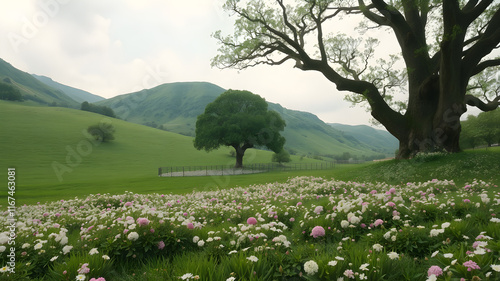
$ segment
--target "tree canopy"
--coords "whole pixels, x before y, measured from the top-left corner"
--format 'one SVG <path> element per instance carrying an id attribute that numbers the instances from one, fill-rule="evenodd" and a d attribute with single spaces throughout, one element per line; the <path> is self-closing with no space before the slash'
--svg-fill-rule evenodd
<path id="1" fill-rule="evenodd" d="M 263 98 L 248 91 L 228 90 L 222 94 L 215 100 L 206 106 L 204 113 L 197 117 L 195 133 L 194 145 L 198 150 L 205 149 L 207 152 L 218 148 L 221 146 L 230 146 L 234 148 L 236 152 L 236 163 L 235 167 L 242 167 L 242 163 L 244 153 L 248 148 L 261 147 L 266 147 L 275 152 L 281 151 L 286 140 L 280 135 L 280 131 L 284 131 L 285 123 L 278 113 L 274 111 L 268 111 L 268 104 Z"/>
<path id="2" fill-rule="evenodd" d="M 280 65 L 292 60 L 295 67 L 305 71 L 319 71 L 341 91 L 347 91 L 346 99 L 356 104 L 361 103 L 367 105 L 373 117 L 400 141 L 398 158 L 408 158 L 418 153 L 438 150 L 459 151 L 460 119 L 470 105 L 485 111 L 492 111 L 500 105 L 499 74 L 500 59 L 498 50 L 500 41 L 500 2 L 491 0 L 413 0 L 395 1 L 373 0 L 272 0 L 226 0 L 223 9 L 236 16 L 234 35 L 224 36 L 221 31 L 214 32 L 214 36 L 220 44 L 218 55 L 213 58 L 212 65 L 217 67 L 243 69 L 260 65 Z M 377 51 L 379 40 L 369 35 L 379 30 L 388 31 L 395 35 L 400 50 L 394 54 L 380 55 Z M 358 19 L 360 35 L 352 36 L 343 33 L 341 19 Z"/>

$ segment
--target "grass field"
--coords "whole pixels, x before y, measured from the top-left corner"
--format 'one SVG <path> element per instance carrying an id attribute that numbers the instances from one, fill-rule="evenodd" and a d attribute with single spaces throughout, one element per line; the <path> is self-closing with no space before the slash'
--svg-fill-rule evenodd
<path id="1" fill-rule="evenodd" d="M 232 176 L 160 178 L 156 174 L 158 166 L 177 165 L 217 165 L 234 163 L 226 148 L 208 154 L 194 149 L 190 138 L 118 120 L 110 120 L 117 130 L 116 141 L 94 145 L 82 132 L 90 125 L 102 121 L 103 117 L 91 113 L 62 108 L 28 107 L 14 103 L 0 102 L 0 122 L 2 128 L 0 168 L 7 174 L 7 167 L 16 167 L 16 193 L 9 194 L 5 188 L 0 197 L 2 208 L 6 208 L 7 196 L 14 196 L 16 204 L 16 274 L 11 273 L 6 255 L 12 249 L 6 247 L 11 229 L 3 228 L 0 234 L 0 280 L 131 280 L 227 280 L 369 280 L 500 280 L 500 187 L 500 147 L 449 154 L 438 153 L 422 155 L 410 160 L 390 161 L 352 165 L 337 165 L 334 169 L 278 172 Z M 248 162 L 269 162 L 272 153 L 252 149 L 244 160 Z M 9 225 L 9 216 L 1 216 L 0 225 Z M 297 163 L 315 160 L 293 158 Z"/>
<path id="2" fill-rule="evenodd" d="M 192 144 L 192 138 L 155 129 L 115 119 L 109 119 L 93 113 L 64 108 L 28 106 L 12 102 L 0 101 L 0 123 L 2 128 L 0 168 L 5 171 L 10 167 L 16 167 L 18 177 L 17 181 L 19 201 L 26 204 L 55 199 L 71 198 L 97 192 L 121 193 L 127 190 L 137 192 L 141 191 L 188 192 L 194 187 L 213 186 L 221 180 L 193 179 L 186 180 L 172 179 L 167 180 L 157 178 L 158 166 L 214 165 L 230 165 L 236 160 L 229 155 L 229 148 L 223 148 L 209 153 L 196 150 Z M 108 143 L 92 143 L 85 132 L 88 126 L 104 121 L 111 122 L 116 129 L 115 140 Z M 251 149 L 245 154 L 244 163 L 269 163 L 273 152 Z M 304 163 L 318 161 L 311 159 L 292 156 L 293 161 Z M 0 194 L 0 198 L 4 198 L 5 194 Z"/>

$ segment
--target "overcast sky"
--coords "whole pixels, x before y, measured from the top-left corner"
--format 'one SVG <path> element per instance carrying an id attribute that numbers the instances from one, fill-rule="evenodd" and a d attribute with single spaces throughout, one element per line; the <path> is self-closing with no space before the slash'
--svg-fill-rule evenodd
<path id="1" fill-rule="evenodd" d="M 343 100 L 344 94 L 336 91 L 335 86 L 318 73 L 301 71 L 293 68 L 292 63 L 277 67 L 261 66 L 239 72 L 235 70 L 221 70 L 210 67 L 210 61 L 217 53 L 217 43 L 210 35 L 217 30 L 222 30 L 225 35 L 231 32 L 234 19 L 222 11 L 223 0 L 152 0 L 148 1 L 130 0 L 22 0 L 4 2 L 0 11 L 0 33 L 4 36 L 0 43 L 0 53 L 2 58 L 17 68 L 30 73 L 47 76 L 58 82 L 108 98 L 171 82 L 204 81 L 216 84 L 226 89 L 244 89 L 263 96 L 267 101 L 278 103 L 287 108 L 315 113 L 322 121 L 349 124 L 369 124 L 370 116 L 363 107 L 352 108 L 350 103 Z"/>

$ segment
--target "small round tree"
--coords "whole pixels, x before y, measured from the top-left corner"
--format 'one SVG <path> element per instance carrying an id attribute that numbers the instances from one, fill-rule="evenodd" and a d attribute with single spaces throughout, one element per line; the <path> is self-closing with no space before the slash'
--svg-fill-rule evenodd
<path id="1" fill-rule="evenodd" d="M 284 131 L 285 122 L 276 111 L 268 111 L 268 105 L 264 98 L 247 91 L 229 90 L 222 94 L 214 101 L 206 106 L 204 113 L 198 116 L 196 126 L 194 144 L 195 148 L 199 150 L 203 149 L 208 152 L 223 146 L 230 146 L 234 148 L 236 153 L 236 162 L 235 167 L 240 169 L 243 165 L 243 158 L 244 154 L 247 149 L 261 146 L 266 147 L 275 152 L 281 151 L 285 142 L 285 138 L 280 135 L 280 131 Z"/>
<path id="2" fill-rule="evenodd" d="M 112 124 L 106 123 L 101 122 L 100 124 L 94 125 L 89 126 L 87 130 L 89 134 L 93 136 L 97 141 L 102 142 L 107 142 L 113 140 L 114 140 L 115 127 Z"/>
<path id="3" fill-rule="evenodd" d="M 285 150 L 283 148 L 282 150 L 274 154 L 273 154 L 272 158 L 272 162 L 276 162 L 280 164 L 285 163 L 291 162 L 290 154 Z"/>

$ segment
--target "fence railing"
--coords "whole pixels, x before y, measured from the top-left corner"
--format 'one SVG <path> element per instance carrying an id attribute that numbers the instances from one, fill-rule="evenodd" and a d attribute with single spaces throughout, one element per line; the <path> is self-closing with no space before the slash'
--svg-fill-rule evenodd
<path id="1" fill-rule="evenodd" d="M 232 175 L 247 174 L 260 173 L 272 171 L 281 171 L 304 170 L 318 170 L 335 168 L 336 162 L 321 162 L 319 163 L 289 163 L 285 164 L 271 163 L 260 163 L 244 165 L 242 168 L 236 168 L 232 165 L 217 165 L 195 166 L 180 166 L 160 167 L 158 170 L 158 176 L 165 177 L 174 177 L 197 176 L 209 176 Z"/>

